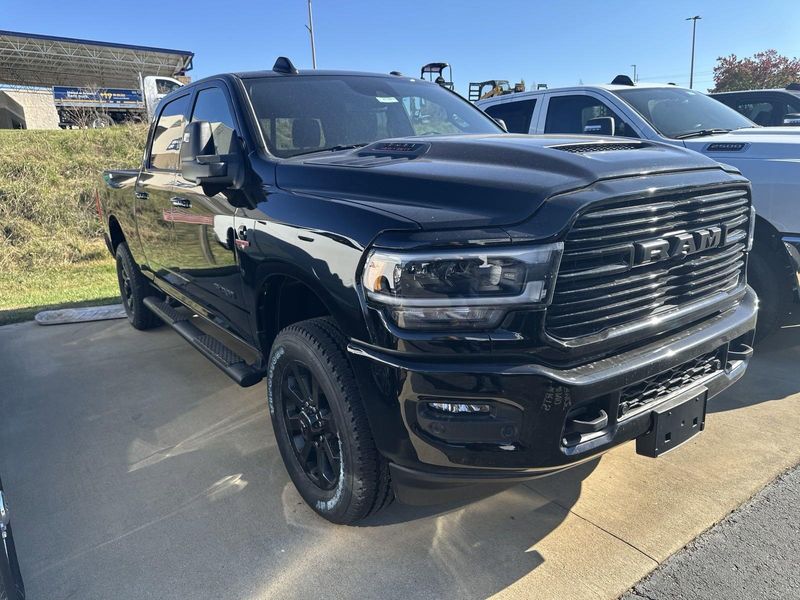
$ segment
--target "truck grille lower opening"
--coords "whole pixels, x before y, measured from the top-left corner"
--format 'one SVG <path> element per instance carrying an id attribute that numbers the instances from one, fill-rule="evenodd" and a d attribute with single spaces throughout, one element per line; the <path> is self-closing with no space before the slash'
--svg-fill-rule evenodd
<path id="1" fill-rule="evenodd" d="M 565 249 L 558 275 L 552 304 L 547 310 L 546 327 L 549 334 L 558 338 L 569 339 L 598 334 L 610 328 L 657 317 L 689 303 L 702 300 L 719 293 L 733 291 L 742 283 L 750 215 L 750 198 L 746 189 L 728 189 L 724 191 L 686 193 L 641 200 L 621 200 L 599 203 L 579 216 L 565 239 Z M 691 253 L 648 263 L 637 262 L 636 257 L 643 243 L 672 239 L 677 235 L 707 230 L 720 227 L 725 233 L 721 244 Z"/>
<path id="2" fill-rule="evenodd" d="M 622 419 L 641 407 L 653 404 L 673 393 L 683 389 L 687 389 L 700 380 L 722 369 L 722 350 L 718 350 L 703 355 L 636 384 L 624 388 L 621 393 L 618 411 L 618 418 Z"/>

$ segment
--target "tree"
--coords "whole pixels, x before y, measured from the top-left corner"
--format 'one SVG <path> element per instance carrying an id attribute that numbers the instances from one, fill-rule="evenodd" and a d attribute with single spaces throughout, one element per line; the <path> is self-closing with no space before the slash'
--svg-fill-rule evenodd
<path id="1" fill-rule="evenodd" d="M 87 102 L 86 105 L 77 104 L 71 107 L 65 108 L 61 110 L 61 116 L 62 120 L 80 129 L 93 128 L 100 128 L 109 126 L 113 124 L 113 120 L 105 109 L 99 108 L 95 106 L 91 106 L 91 102 Z M 80 89 L 80 93 L 86 98 L 99 100 L 100 94 L 103 90 L 97 86 L 87 86 Z"/>
<path id="2" fill-rule="evenodd" d="M 716 59 L 718 63 L 714 70 L 714 76 L 715 88 L 711 91 L 716 92 L 732 91 L 752 89 L 782 88 L 791 83 L 800 81 L 800 59 L 787 57 L 779 54 L 776 50 L 772 49 L 755 54 L 751 57 L 740 59 L 734 54 Z"/>

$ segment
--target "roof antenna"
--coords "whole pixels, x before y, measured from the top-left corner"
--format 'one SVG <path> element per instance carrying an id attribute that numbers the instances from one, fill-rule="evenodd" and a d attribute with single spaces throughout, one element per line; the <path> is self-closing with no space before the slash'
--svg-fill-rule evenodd
<path id="1" fill-rule="evenodd" d="M 611 83 L 613 85 L 619 85 L 634 86 L 634 83 L 628 75 L 620 74 L 613 79 Z"/>
<path id="2" fill-rule="evenodd" d="M 276 59 L 272 71 L 285 74 L 298 74 L 299 72 L 297 68 L 293 64 L 290 59 L 286 57 L 281 56 Z"/>

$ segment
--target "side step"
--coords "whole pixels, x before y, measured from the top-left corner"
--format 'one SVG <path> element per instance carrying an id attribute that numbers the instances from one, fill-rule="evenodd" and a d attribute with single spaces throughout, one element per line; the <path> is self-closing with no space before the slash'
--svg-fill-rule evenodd
<path id="1" fill-rule="evenodd" d="M 192 323 L 192 316 L 184 311 L 180 311 L 154 296 L 144 298 L 144 304 L 155 314 L 205 356 L 238 384 L 243 387 L 248 387 L 254 385 L 263 379 L 265 374 L 263 370 L 247 363 L 244 359 L 218 339 L 201 330 Z"/>

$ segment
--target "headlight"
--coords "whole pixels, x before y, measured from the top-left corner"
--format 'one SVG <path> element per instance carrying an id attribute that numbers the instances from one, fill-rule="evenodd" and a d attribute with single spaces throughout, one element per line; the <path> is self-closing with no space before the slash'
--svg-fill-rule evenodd
<path id="1" fill-rule="evenodd" d="M 399 327 L 409 329 L 476 329 L 496 327 L 510 308 L 546 304 L 550 299 L 553 281 L 563 249 L 562 243 L 516 248 L 477 248 L 410 253 L 374 250 L 368 255 L 361 282 L 370 301 L 383 305 L 391 318 Z"/>

